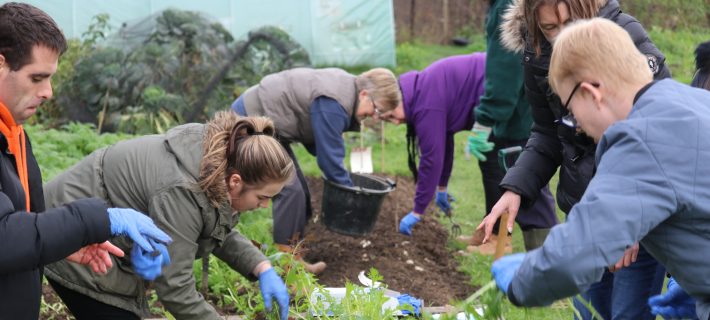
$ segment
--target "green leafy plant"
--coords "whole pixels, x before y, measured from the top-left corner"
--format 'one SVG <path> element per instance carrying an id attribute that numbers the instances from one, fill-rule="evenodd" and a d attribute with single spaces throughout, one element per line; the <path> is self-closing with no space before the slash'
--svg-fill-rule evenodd
<path id="1" fill-rule="evenodd" d="M 250 33 L 246 41 L 235 41 L 223 26 L 199 12 L 168 9 L 137 23 L 122 27 L 115 35 L 107 36 L 108 15 L 97 16 L 84 37 L 84 41 L 76 44 L 76 53 L 72 53 L 63 65 L 71 64 L 58 86 L 56 105 L 46 112 L 48 117 L 62 117 L 59 122 L 74 121 L 94 123 L 100 131 L 120 131 L 139 134 L 164 132 L 168 128 L 180 123 L 205 121 L 216 111 L 227 109 L 238 92 L 258 82 L 264 75 L 293 67 L 310 65 L 309 54 L 284 31 L 274 27 L 264 27 Z"/>

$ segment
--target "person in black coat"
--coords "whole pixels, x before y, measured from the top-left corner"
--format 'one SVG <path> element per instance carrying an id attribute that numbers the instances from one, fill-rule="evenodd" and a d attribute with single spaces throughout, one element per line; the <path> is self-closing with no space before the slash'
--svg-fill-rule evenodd
<path id="1" fill-rule="evenodd" d="M 40 169 L 33 154 L 31 144 L 21 125 L 34 114 L 41 103 L 52 96 L 50 78 L 56 71 L 59 56 L 66 48 L 66 41 L 56 24 L 46 13 L 28 4 L 8 3 L 0 6 L 0 149 L 0 232 L 0 319 L 38 319 L 40 306 L 42 266 L 66 258 L 70 261 L 86 265 L 96 272 L 103 273 L 112 266 L 110 254 L 122 256 L 124 252 L 106 241 L 113 235 L 125 235 L 131 238 L 139 249 L 131 254 L 135 268 L 144 267 L 153 274 L 160 273 L 162 258 L 155 258 L 151 255 L 157 248 L 150 244 L 163 245 L 171 239 L 156 227 L 150 218 L 132 209 L 108 208 L 106 203 L 98 199 L 85 199 L 66 204 L 56 209 L 45 210 Z"/>

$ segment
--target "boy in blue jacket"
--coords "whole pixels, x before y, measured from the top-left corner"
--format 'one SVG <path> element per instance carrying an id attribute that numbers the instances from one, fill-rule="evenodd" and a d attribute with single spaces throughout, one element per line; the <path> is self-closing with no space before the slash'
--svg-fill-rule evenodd
<path id="1" fill-rule="evenodd" d="M 639 241 L 673 276 L 675 281 L 690 295 L 681 296 L 677 287 L 668 288 L 674 294 L 668 299 L 650 299 L 651 311 L 667 317 L 698 317 L 706 320 L 710 315 L 710 274 L 706 265 L 710 247 L 710 191 L 710 168 L 706 165 L 710 159 L 710 92 L 685 85 L 669 79 L 654 81 L 645 56 L 638 51 L 628 33 L 613 22 L 598 18 L 580 22 L 565 29 L 556 39 L 550 67 L 550 84 L 570 112 L 563 120 L 565 125 L 574 126 L 594 139 L 598 144 L 596 153 L 597 171 L 582 198 L 572 209 L 566 222 L 553 228 L 543 246 L 531 252 L 504 257 L 493 264 L 492 271 L 498 286 L 516 306 L 541 306 L 585 290 L 600 279 L 605 268 L 627 259 L 625 250 Z M 688 307 L 690 296 L 697 300 L 695 315 Z"/>

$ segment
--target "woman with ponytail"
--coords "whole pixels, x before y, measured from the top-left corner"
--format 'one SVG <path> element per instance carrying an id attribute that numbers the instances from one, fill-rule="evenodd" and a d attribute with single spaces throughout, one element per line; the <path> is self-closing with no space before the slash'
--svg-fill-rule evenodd
<path id="1" fill-rule="evenodd" d="M 258 278 L 267 309 L 271 308 L 273 300 L 277 301 L 282 320 L 288 317 L 288 295 L 286 287 L 265 256 L 250 241 L 233 229 L 237 222 L 239 213 L 268 206 L 270 199 L 280 192 L 284 185 L 294 175 L 294 164 L 285 150 L 273 136 L 275 127 L 269 119 L 260 117 L 240 117 L 231 112 L 221 112 L 206 124 L 188 124 L 176 127 L 161 135 L 152 135 L 121 142 L 93 153 L 46 185 L 45 198 L 49 208 L 81 198 L 98 197 L 112 204 L 136 209 L 149 215 L 157 225 L 172 237 L 173 243 L 161 249 L 169 251 L 170 261 L 163 261 L 162 274 L 151 283 L 145 282 L 132 271 L 129 258 L 114 258 L 114 267 L 104 276 L 96 277 L 85 267 L 63 262 L 53 264 L 44 269 L 49 282 L 77 319 L 138 319 L 149 315 L 146 292 L 148 287 L 154 288 L 162 305 L 177 319 L 223 319 L 196 289 L 192 262 L 206 253 L 212 253 L 242 275 L 253 280 Z M 119 238 L 112 241 L 126 252 L 131 252 L 128 243 Z"/>

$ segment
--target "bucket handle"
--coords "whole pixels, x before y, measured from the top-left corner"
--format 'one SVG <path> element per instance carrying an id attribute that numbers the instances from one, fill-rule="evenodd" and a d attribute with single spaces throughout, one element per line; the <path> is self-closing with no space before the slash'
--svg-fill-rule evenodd
<path id="1" fill-rule="evenodd" d="M 390 187 L 390 188 L 394 190 L 395 188 L 396 190 L 397 183 L 391 179 L 389 178 L 385 178 L 386 182 Z"/>

